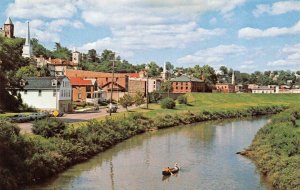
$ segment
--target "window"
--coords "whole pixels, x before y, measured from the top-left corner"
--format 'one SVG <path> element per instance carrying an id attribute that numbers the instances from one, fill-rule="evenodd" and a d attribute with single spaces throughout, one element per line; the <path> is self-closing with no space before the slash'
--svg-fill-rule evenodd
<path id="1" fill-rule="evenodd" d="M 116 77 L 116 81 L 118 81 L 118 77 Z"/>
<path id="2" fill-rule="evenodd" d="M 55 79 L 53 80 L 52 81 L 52 86 L 56 86 L 57 80 Z"/>
<path id="3" fill-rule="evenodd" d="M 24 94 L 27 94 L 27 90 L 24 90 Z"/>
<path id="4" fill-rule="evenodd" d="M 78 93 L 78 99 L 81 99 L 81 93 Z"/>
<path id="5" fill-rule="evenodd" d="M 42 90 L 39 90 L 38 92 L 38 96 L 41 96 L 42 94 Z"/>
<path id="6" fill-rule="evenodd" d="M 56 90 L 53 90 L 53 96 L 56 96 Z"/>

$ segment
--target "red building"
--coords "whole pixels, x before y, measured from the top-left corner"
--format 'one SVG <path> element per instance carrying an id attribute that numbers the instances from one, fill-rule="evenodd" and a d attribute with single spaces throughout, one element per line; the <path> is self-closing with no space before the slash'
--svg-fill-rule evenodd
<path id="1" fill-rule="evenodd" d="M 217 92 L 230 93 L 234 93 L 235 91 L 235 85 L 231 84 L 223 83 L 218 83 L 215 85 L 216 89 Z"/>
<path id="2" fill-rule="evenodd" d="M 184 75 L 179 76 L 181 77 L 177 77 L 170 80 L 172 83 L 172 93 L 180 93 L 197 92 L 205 92 L 205 83 L 204 81 L 197 78 Z"/>

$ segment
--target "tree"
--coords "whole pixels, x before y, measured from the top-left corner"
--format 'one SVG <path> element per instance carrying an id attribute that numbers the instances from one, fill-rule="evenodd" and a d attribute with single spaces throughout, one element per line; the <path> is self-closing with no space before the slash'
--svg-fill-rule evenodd
<path id="1" fill-rule="evenodd" d="M 96 50 L 95 49 L 92 49 L 88 50 L 88 52 L 87 57 L 88 61 L 92 62 L 96 62 L 97 54 Z"/>
<path id="2" fill-rule="evenodd" d="M 60 59 L 71 60 L 72 55 L 71 51 L 67 48 L 66 47 L 62 47 L 60 43 L 55 43 L 55 48 L 53 52 L 52 53 L 52 57 Z"/>
<path id="3" fill-rule="evenodd" d="M 29 77 L 36 77 L 38 73 L 38 72 L 37 68 L 33 65 L 29 65 L 19 68 L 17 72 L 16 73 L 16 77 L 20 78 Z"/>
<path id="4" fill-rule="evenodd" d="M 172 90 L 172 82 L 170 81 L 166 81 L 162 83 L 161 82 L 160 91 L 166 93 L 167 91 L 169 97 L 170 90 L 171 92 Z"/>
<path id="5" fill-rule="evenodd" d="M 133 105 L 134 101 L 133 102 L 133 97 L 131 95 L 127 94 L 126 94 L 121 98 L 120 98 L 119 102 L 124 109 L 125 107 L 128 112 L 128 107 Z"/>
<path id="6" fill-rule="evenodd" d="M 218 69 L 220 69 L 221 72 L 222 70 L 223 75 L 228 75 L 228 70 L 226 66 L 222 66 Z"/>
<path id="7" fill-rule="evenodd" d="M 157 103 L 161 98 L 161 97 L 160 93 L 154 90 L 153 92 L 149 93 L 149 98 L 151 103 Z"/>
<path id="8" fill-rule="evenodd" d="M 21 89 L 19 78 L 15 76 L 16 72 L 20 67 L 25 66 L 29 64 L 29 59 L 25 59 L 21 56 L 22 52 L 22 47 L 24 43 L 24 39 L 17 38 L 11 39 L 0 37 L 0 94 L 0 105 L 1 109 L 6 110 L 14 111 L 18 110 L 21 103 L 20 99 L 17 98 L 17 93 L 18 89 Z"/>
<path id="9" fill-rule="evenodd" d="M 164 99 L 160 102 L 161 108 L 166 109 L 173 109 L 177 106 L 176 105 L 175 101 L 171 98 L 166 98 Z"/>
<path id="10" fill-rule="evenodd" d="M 149 70 L 149 77 L 161 76 L 160 75 L 161 71 L 160 67 L 154 62 L 152 61 L 148 64 Z"/>
<path id="11" fill-rule="evenodd" d="M 134 101 L 136 106 L 139 106 L 143 104 L 144 103 L 145 103 L 144 97 L 143 93 L 139 92 L 138 91 L 134 97 Z"/>
<path id="12" fill-rule="evenodd" d="M 33 55 L 35 55 L 37 57 L 42 56 L 46 58 L 52 57 L 51 56 L 51 51 L 47 49 L 42 45 L 39 42 L 36 38 L 33 38 L 31 41 L 33 51 Z"/>

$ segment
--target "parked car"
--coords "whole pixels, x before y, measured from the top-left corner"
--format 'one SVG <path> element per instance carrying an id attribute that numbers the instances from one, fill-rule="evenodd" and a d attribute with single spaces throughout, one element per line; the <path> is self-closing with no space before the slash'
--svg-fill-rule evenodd
<path id="1" fill-rule="evenodd" d="M 112 113 L 116 113 L 118 108 L 119 107 L 115 104 L 109 104 L 106 108 L 107 113 L 111 112 Z"/>
<path id="2" fill-rule="evenodd" d="M 22 114 L 17 114 L 15 115 L 11 117 L 10 117 L 13 122 L 17 122 L 18 123 L 30 121 L 31 118 L 29 116 Z"/>
<path id="3" fill-rule="evenodd" d="M 38 120 L 43 119 L 49 116 L 50 115 L 46 112 L 38 112 L 36 113 L 32 113 L 29 115 L 27 116 L 29 116 L 31 120 Z"/>

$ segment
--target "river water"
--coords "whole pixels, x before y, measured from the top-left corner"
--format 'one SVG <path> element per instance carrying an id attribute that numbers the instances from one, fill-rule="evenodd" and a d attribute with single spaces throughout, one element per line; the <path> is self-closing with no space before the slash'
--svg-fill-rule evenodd
<path id="1" fill-rule="evenodd" d="M 235 189 L 240 190 L 254 190 L 271 189 L 270 185 L 264 181 L 256 170 L 255 165 L 248 159 L 234 153 L 250 145 L 258 129 L 267 123 L 267 118 L 255 118 L 257 119 L 233 120 L 209 122 L 166 129 L 139 135 L 125 141 L 81 164 L 74 166 L 55 177 L 41 184 L 27 188 L 41 190 L 66 189 L 79 190 L 83 189 L 116 190 L 157 190 L 161 189 L 184 190 L 204 189 L 223 190 Z M 163 177 L 161 173 L 162 168 L 168 166 L 173 166 L 176 161 L 182 167 L 178 174 L 168 177 Z"/>

